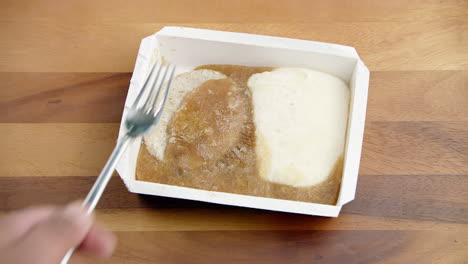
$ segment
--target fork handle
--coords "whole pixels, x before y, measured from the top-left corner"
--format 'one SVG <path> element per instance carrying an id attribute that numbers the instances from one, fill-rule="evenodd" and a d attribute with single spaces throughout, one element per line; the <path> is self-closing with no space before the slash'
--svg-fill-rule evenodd
<path id="1" fill-rule="evenodd" d="M 102 194 L 110 179 L 121 156 L 133 137 L 130 137 L 127 133 L 118 142 L 110 156 L 108 160 L 87 196 L 83 202 L 83 206 L 85 206 L 89 209 L 87 211 L 89 215 L 95 208 Z"/>
<path id="2" fill-rule="evenodd" d="M 91 214 L 98 202 L 113 173 L 118 162 L 124 151 L 129 144 L 131 139 L 135 137 L 131 137 L 126 133 L 125 136 L 120 140 L 118 142 L 110 156 L 108 160 L 87 196 L 83 202 L 82 206 L 87 206 L 87 213 Z M 67 264 L 73 253 L 76 248 L 71 248 L 65 255 L 60 263 L 61 264 Z"/>

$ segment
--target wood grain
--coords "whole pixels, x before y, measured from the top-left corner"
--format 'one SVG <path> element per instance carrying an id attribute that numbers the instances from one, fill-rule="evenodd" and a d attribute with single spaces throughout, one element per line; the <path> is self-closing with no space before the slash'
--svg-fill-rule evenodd
<path id="1" fill-rule="evenodd" d="M 125 232 L 144 231 L 232 231 L 237 230 L 241 231 L 262 230 L 402 230 L 447 231 L 463 230 L 465 224 L 386 217 L 378 217 L 346 213 L 342 213 L 339 218 L 333 218 L 313 217 L 295 214 L 291 214 L 232 207 L 220 206 L 210 208 L 196 202 L 186 201 L 187 207 L 176 206 L 178 208 L 159 208 L 145 207 L 137 208 L 97 209 L 95 213 L 98 222 L 113 231 Z M 11 210 L 1 210 L 0 215 L 7 214 Z M 172 199 L 165 199 L 158 202 L 170 203 Z"/>
<path id="2" fill-rule="evenodd" d="M 87 123 L 43 123 L 39 124 L 19 123 L 0 123 L 0 144 L 3 150 L 0 154 L 0 173 L 5 176 L 29 176 L 33 175 L 42 176 L 75 176 L 98 175 L 115 145 L 118 133 L 119 123 L 101 123 L 97 124 Z M 44 150 L 47 150 L 47 155 L 44 155 Z"/>
<path id="3" fill-rule="evenodd" d="M 156 260 L 165 263 L 269 263 L 356 263 L 424 263 L 428 260 L 432 263 L 442 264 L 449 263 L 464 263 L 465 259 L 467 233 L 426 231 L 396 231 L 392 230 L 372 231 L 368 230 L 300 231 L 192 231 L 152 232 L 117 232 L 120 243 L 118 253 L 111 259 L 109 263 L 152 263 Z"/>
<path id="4" fill-rule="evenodd" d="M 468 96 L 468 71 L 377 71 L 373 71 L 370 80 L 370 87 L 368 99 L 368 104 L 367 121 L 468 121 L 468 108 L 466 104 Z"/>
<path id="5" fill-rule="evenodd" d="M 114 1 L 96 0 L 68 1 L 46 0 L 3 0 L 0 6 L 0 62 L 0 215 L 28 206 L 43 203 L 64 203 L 84 197 L 114 146 L 124 103 L 140 40 L 167 25 L 184 26 L 270 35 L 353 45 L 371 71 L 366 129 L 356 199 L 344 207 L 339 218 L 315 217 L 225 206 L 194 201 L 130 194 L 116 174 L 112 179 L 96 211 L 98 221 L 117 233 L 119 245 L 114 257 L 108 263 L 383 263 L 420 263 L 467 264 L 468 254 L 468 0 L 402 0 L 388 1 L 348 0 L 338 1 L 316 0 L 279 1 L 256 0 L 223 1 L 157 0 Z M 98 263 L 94 260 L 78 256 L 85 263 Z"/>
<path id="6" fill-rule="evenodd" d="M 223 207 L 216 210 L 201 208 L 180 209 L 167 208 L 155 210 L 149 208 L 127 209 L 100 209 L 96 212 L 98 221 L 107 224 L 108 228 L 115 231 L 188 231 L 197 230 L 201 231 L 238 230 L 285 230 L 285 226 L 289 230 L 415 230 L 438 231 L 455 231 L 463 228 L 463 224 L 444 222 L 405 219 L 388 217 L 377 217 L 344 213 L 338 218 L 323 218 L 264 211 L 254 211 L 242 208 L 227 208 Z M 137 227 L 129 222 L 129 219 L 137 219 Z"/>
<path id="7" fill-rule="evenodd" d="M 120 122 L 122 112 L 130 80 L 131 73 L 0 73 L 0 79 L 3 88 L 0 92 L 0 112 L 4 113 L 0 118 L 0 122 L 12 122 L 16 123 L 31 122 Z"/>
<path id="8" fill-rule="evenodd" d="M 363 148 L 361 170 L 361 174 L 468 174 L 468 122 L 447 122 L 425 121 L 423 122 L 372 122 L 367 124 Z"/>
<path id="9" fill-rule="evenodd" d="M 404 22 L 413 21 L 432 21 L 437 14 L 437 19 L 453 19 L 466 14 L 467 3 L 459 0 L 422 0 L 412 1 L 398 0 L 389 2 L 358 0 L 345 0 L 338 2 L 332 2 L 325 0 L 314 1 L 296 0 L 293 5 L 289 0 L 277 0 L 273 5 L 267 0 L 239 1 L 204 0 L 202 3 L 189 0 L 164 1 L 138 0 L 134 1 L 116 0 L 112 6 L 106 0 L 86 0 L 70 2 L 63 2 L 51 0 L 7 0 L 0 12 L 3 21 L 17 21 L 18 15 L 27 21 L 42 21 L 46 20 L 61 21 L 71 21 L 77 23 L 88 21 L 94 22 L 99 21 L 137 23 L 148 23 L 157 21 L 174 22 L 194 22 L 217 23 L 221 21 L 230 22 L 263 22 L 268 23 L 283 22 L 307 22 L 324 21 L 357 22 L 398 21 Z"/>

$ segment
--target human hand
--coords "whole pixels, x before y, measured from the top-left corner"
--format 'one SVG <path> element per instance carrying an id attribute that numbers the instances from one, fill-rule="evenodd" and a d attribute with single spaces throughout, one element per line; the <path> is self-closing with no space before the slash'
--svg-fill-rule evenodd
<path id="1" fill-rule="evenodd" d="M 109 257 L 112 253 L 115 247 L 116 241 L 115 236 L 111 233 L 94 224 L 93 217 L 86 214 L 86 209 L 82 208 L 78 202 L 74 202 L 65 207 L 55 207 L 49 206 L 28 208 L 20 211 L 9 214 L 0 219 L 0 263 L 31 264 L 58 264 L 69 249 L 77 247 L 76 253 L 83 253 L 101 259 Z"/>

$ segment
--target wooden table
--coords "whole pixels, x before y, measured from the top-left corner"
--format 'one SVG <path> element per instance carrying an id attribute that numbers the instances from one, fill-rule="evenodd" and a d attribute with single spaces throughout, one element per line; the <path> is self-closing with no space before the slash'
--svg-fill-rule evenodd
<path id="1" fill-rule="evenodd" d="M 140 40 L 167 25 L 175 25 L 270 35 L 328 42 L 354 46 L 372 72 L 364 146 L 356 200 L 345 206 L 339 218 L 333 219 L 246 209 L 173 199 L 141 196 L 128 193 L 118 176 L 112 179 L 96 212 L 98 220 L 116 233 L 120 244 L 110 263 L 430 263 L 468 263 L 468 0 L 375 1 L 359 0 L 333 1 L 254 0 L 250 1 L 181 0 L 165 1 L 102 1 L 4 0 L 0 5 L 0 211 L 4 212 L 39 203 L 63 203 L 84 197 L 114 146 L 123 106 Z"/>

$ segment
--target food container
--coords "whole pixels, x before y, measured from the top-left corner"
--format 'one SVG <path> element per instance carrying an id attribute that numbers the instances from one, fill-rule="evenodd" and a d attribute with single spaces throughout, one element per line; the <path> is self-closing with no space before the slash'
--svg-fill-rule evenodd
<path id="1" fill-rule="evenodd" d="M 342 206 L 354 199 L 358 175 L 365 121 L 369 76 L 369 72 L 353 47 L 302 40 L 247 34 L 178 27 L 165 27 L 160 31 L 142 40 L 124 109 L 122 120 L 124 120 L 128 110 L 140 88 L 151 64 L 157 56 L 162 56 L 166 60 L 177 65 L 177 74 L 192 70 L 197 66 L 209 64 L 228 64 L 254 66 L 289 67 L 304 67 L 326 72 L 341 78 L 347 82 L 351 90 L 350 107 L 345 147 L 343 172 L 339 195 L 336 205 L 329 205 L 252 196 L 204 190 L 140 181 L 135 180 L 135 171 L 141 140 L 135 140 L 124 153 L 117 166 L 117 170 L 129 191 L 135 193 L 186 199 L 230 205 L 286 212 L 334 217 L 338 216 Z M 122 122 L 119 133 L 119 137 L 125 133 L 125 126 Z"/>

